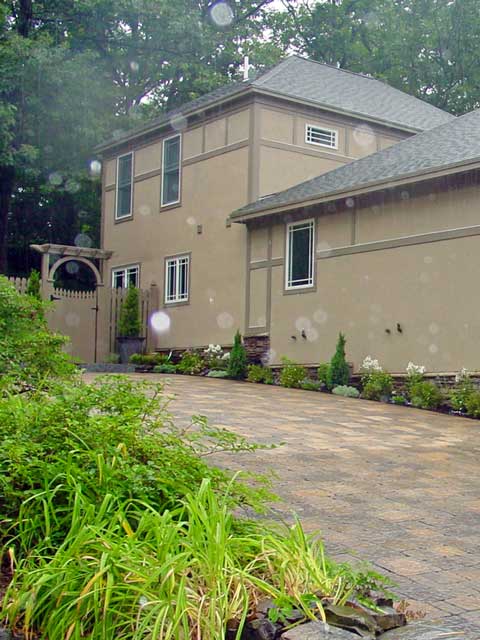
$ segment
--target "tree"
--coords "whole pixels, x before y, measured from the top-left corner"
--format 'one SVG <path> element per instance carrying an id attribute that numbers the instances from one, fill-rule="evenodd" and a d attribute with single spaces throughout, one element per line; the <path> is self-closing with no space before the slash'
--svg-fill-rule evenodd
<path id="1" fill-rule="evenodd" d="M 141 324 L 139 306 L 139 290 L 135 287 L 129 286 L 126 296 L 120 311 L 120 318 L 118 328 L 118 334 L 122 337 L 136 337 L 140 336 L 141 330 Z"/>
<path id="2" fill-rule="evenodd" d="M 241 333 L 237 331 L 234 338 L 234 344 L 230 354 L 228 369 L 228 377 L 235 379 L 245 379 L 247 372 L 247 357 L 245 348 L 242 343 Z"/>
<path id="3" fill-rule="evenodd" d="M 335 353 L 331 360 L 327 376 L 327 385 L 330 390 L 337 386 L 347 385 L 350 377 L 349 367 L 346 361 L 345 347 L 346 341 L 345 337 L 341 332 L 339 335 Z"/>
<path id="4" fill-rule="evenodd" d="M 41 291 L 40 274 L 37 270 L 33 270 L 30 275 L 27 283 L 27 287 L 25 292 L 26 294 L 35 298 L 41 301 Z"/>

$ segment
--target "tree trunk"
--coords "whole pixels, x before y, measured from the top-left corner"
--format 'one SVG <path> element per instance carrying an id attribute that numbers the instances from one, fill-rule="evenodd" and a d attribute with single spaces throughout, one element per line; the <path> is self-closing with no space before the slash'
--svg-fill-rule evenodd
<path id="1" fill-rule="evenodd" d="M 7 257 L 8 235 L 8 220 L 10 208 L 11 197 L 13 192 L 15 172 L 13 167 L 9 166 L 1 166 L 0 169 L 0 273 L 7 274 Z"/>

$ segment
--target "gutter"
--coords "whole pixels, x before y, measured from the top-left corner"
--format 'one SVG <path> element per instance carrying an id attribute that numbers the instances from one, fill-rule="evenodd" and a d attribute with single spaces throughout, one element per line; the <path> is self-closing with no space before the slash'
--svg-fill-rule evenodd
<path id="1" fill-rule="evenodd" d="M 236 223 L 245 223 L 251 220 L 284 212 L 303 206 L 309 206 L 338 200 L 347 197 L 378 191 L 387 186 L 394 187 L 417 182 L 424 180 L 462 172 L 467 168 L 472 170 L 480 167 L 480 158 L 475 158 L 455 163 L 418 172 L 407 173 L 397 177 L 388 178 L 377 181 L 372 181 L 346 190 L 342 189 L 334 190 L 318 196 L 297 199 L 284 204 L 274 204 L 255 210 L 250 213 L 239 210 L 230 214 L 229 219 Z"/>

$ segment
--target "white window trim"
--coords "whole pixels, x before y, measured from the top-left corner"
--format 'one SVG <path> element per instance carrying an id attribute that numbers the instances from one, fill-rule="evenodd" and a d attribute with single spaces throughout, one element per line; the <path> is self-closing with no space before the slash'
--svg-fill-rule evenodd
<path id="1" fill-rule="evenodd" d="M 139 288 L 140 282 L 140 264 L 132 264 L 115 267 L 111 268 L 111 285 L 112 289 L 115 289 L 115 274 L 119 272 L 124 272 L 124 280 L 126 283 L 127 277 L 127 271 L 130 269 L 137 269 L 137 288 Z M 128 287 L 122 287 L 127 289 Z"/>
<path id="2" fill-rule="evenodd" d="M 330 149 L 338 150 L 338 130 L 310 123 L 305 123 L 305 143 Z M 334 140 L 336 142 L 332 145 L 320 142 L 316 142 L 308 139 L 308 128 L 320 129 L 328 132 L 334 135 Z"/>
<path id="3" fill-rule="evenodd" d="M 287 224 L 286 229 L 286 250 L 285 273 L 285 290 L 292 290 L 309 289 L 315 287 L 315 221 L 312 217 L 311 219 L 303 220 Z M 292 258 L 290 250 L 290 229 L 301 226 L 311 226 L 312 231 L 311 248 L 309 259 L 309 269 L 311 282 L 307 284 L 297 285 L 289 283 L 289 275 L 291 272 L 291 260 Z"/>
<path id="4" fill-rule="evenodd" d="M 191 263 L 190 254 L 186 253 L 173 256 L 165 257 L 165 264 L 164 295 L 164 303 L 167 305 L 183 303 L 188 303 L 190 294 L 190 267 Z M 187 270 L 186 281 L 186 297 L 180 299 L 179 288 L 180 281 L 179 274 L 179 261 L 185 259 L 186 259 Z M 171 300 L 168 300 L 168 289 L 169 267 L 169 263 L 173 262 L 177 263 L 176 264 L 175 298 Z"/>
<path id="5" fill-rule="evenodd" d="M 174 205 L 180 203 L 181 199 L 181 191 L 182 169 L 182 136 L 180 132 L 179 134 L 175 134 L 166 138 L 162 142 L 162 156 L 161 179 L 161 208 Z M 164 171 L 165 165 L 165 144 L 170 140 L 175 138 L 179 138 L 179 178 L 178 199 L 164 204 L 164 179 L 165 175 Z"/>
<path id="6" fill-rule="evenodd" d="M 115 220 L 122 220 L 133 216 L 133 199 L 134 179 L 134 152 L 132 151 L 121 155 L 117 157 L 116 170 L 115 209 Z M 120 159 L 128 156 L 132 156 L 130 183 L 131 183 L 130 202 L 130 212 L 127 214 L 121 216 L 117 215 L 118 211 L 118 202 L 119 180 L 119 167 Z"/>

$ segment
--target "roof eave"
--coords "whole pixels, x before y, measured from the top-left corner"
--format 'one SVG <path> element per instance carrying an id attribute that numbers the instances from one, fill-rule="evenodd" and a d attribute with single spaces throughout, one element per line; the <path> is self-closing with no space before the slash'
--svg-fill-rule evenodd
<path id="1" fill-rule="evenodd" d="M 391 188 L 421 181 L 425 179 L 432 179 L 446 175 L 458 173 L 468 169 L 472 170 L 480 167 L 480 157 L 436 168 L 435 170 L 429 169 L 422 172 L 413 172 L 408 174 L 404 174 L 395 179 L 389 179 L 367 183 L 355 188 L 344 190 L 340 189 L 329 192 L 318 197 L 300 199 L 287 203 L 289 204 L 268 207 L 248 213 L 234 212 L 229 216 L 230 220 L 235 223 L 246 223 L 252 220 L 290 211 L 303 206 L 311 206 L 376 191 L 386 188 Z"/>
<path id="2" fill-rule="evenodd" d="M 129 142 L 155 131 L 165 129 L 171 126 L 169 121 L 157 122 L 140 129 L 134 130 L 130 133 L 120 138 L 102 143 L 94 147 L 94 151 L 99 155 L 108 150 Z M 190 117 L 209 109 L 243 96 L 249 93 L 253 88 L 250 83 L 236 92 L 218 99 L 201 107 L 183 111 L 178 113 L 176 117 L 182 116 L 186 117 Z"/>

